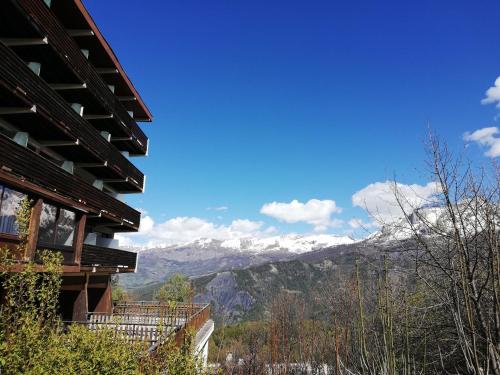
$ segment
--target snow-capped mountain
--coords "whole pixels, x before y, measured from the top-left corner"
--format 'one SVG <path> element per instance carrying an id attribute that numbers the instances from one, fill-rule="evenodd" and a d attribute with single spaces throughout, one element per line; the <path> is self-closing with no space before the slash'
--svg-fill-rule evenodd
<path id="1" fill-rule="evenodd" d="M 287 235 L 258 238 L 243 238 L 226 240 L 210 239 L 198 239 L 189 243 L 171 245 L 159 245 L 153 248 L 139 250 L 137 274 L 123 275 L 121 279 L 124 284 L 129 287 L 141 286 L 145 284 L 162 281 L 170 275 L 177 272 L 190 276 L 197 276 L 216 271 L 247 267 L 273 261 L 287 260 L 301 254 L 320 249 L 331 248 L 340 245 L 352 244 L 356 241 L 349 237 L 322 234 L 312 235 L 287 234 Z"/>
<path id="2" fill-rule="evenodd" d="M 231 250 L 238 252 L 261 253 L 282 251 L 298 254 L 322 248 L 331 247 L 344 244 L 350 244 L 356 241 L 348 236 L 337 236 L 321 234 L 322 235 L 308 235 L 288 234 L 286 235 L 261 238 L 240 238 L 222 241 L 213 239 L 200 239 L 187 244 L 174 246 L 177 247 L 197 247 L 201 248 L 218 247 Z"/>
<path id="3" fill-rule="evenodd" d="M 415 234 L 426 235 L 433 233 L 437 231 L 444 232 L 452 230 L 452 226 L 449 211 L 444 207 L 429 206 L 420 208 L 415 210 L 406 218 L 401 218 L 393 223 L 388 224 L 384 226 L 378 231 L 367 237 L 367 242 L 389 242 L 406 240 L 415 236 Z M 466 228 L 475 222 L 475 215 L 472 211 L 464 215 L 469 218 L 465 220 L 464 224 Z"/>
<path id="4" fill-rule="evenodd" d="M 339 236 L 323 234 L 313 235 L 285 234 L 287 235 L 258 238 L 247 237 L 224 240 L 205 238 L 197 239 L 191 242 L 179 244 L 159 244 L 151 248 L 135 249 L 142 252 L 158 251 L 159 249 L 167 250 L 193 248 L 202 249 L 211 249 L 218 248 L 230 250 L 237 252 L 260 253 L 283 251 L 298 254 L 323 248 L 353 243 L 357 241 L 347 236 Z"/>

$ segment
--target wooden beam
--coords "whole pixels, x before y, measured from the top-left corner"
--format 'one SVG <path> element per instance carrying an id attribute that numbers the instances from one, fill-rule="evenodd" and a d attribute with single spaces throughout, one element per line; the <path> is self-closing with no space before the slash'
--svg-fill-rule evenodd
<path id="1" fill-rule="evenodd" d="M 133 137 L 111 137 L 111 142 L 122 141 L 129 141 L 133 140 Z"/>
<path id="2" fill-rule="evenodd" d="M 130 101 L 137 101 L 137 98 L 133 96 L 117 96 L 118 100 L 121 101 L 125 102 Z"/>
<path id="3" fill-rule="evenodd" d="M 119 73 L 118 69 L 114 68 L 95 68 L 96 71 L 100 74 L 117 74 Z"/>
<path id="4" fill-rule="evenodd" d="M 108 165 L 108 161 L 106 161 L 102 163 L 76 163 L 74 164 L 75 168 L 94 168 L 105 167 Z"/>
<path id="5" fill-rule="evenodd" d="M 42 210 L 43 203 L 43 199 L 38 198 L 31 209 L 30 220 L 26 245 L 25 260 L 30 261 L 34 261 L 37 248 L 39 229 L 40 218 Z"/>
<path id="6" fill-rule="evenodd" d="M 7 167 L 2 167 L 0 170 L 0 180 L 9 184 L 18 189 L 23 190 L 27 190 L 45 197 L 51 200 L 61 204 L 83 212 L 89 212 L 89 208 L 83 204 L 78 204 L 73 200 L 58 194 L 52 191 L 43 188 L 29 181 L 24 178 L 15 177 L 9 174 Z"/>
<path id="7" fill-rule="evenodd" d="M 36 113 L 36 105 L 34 105 L 30 107 L 0 107 L 0 115 L 4 115 L 23 114 L 27 114 Z"/>
<path id="8" fill-rule="evenodd" d="M 86 215 L 84 214 L 80 214 L 77 218 L 77 222 L 75 230 L 73 246 L 74 252 L 74 261 L 76 264 L 80 264 L 83 245 L 85 235 Z"/>
<path id="9" fill-rule="evenodd" d="M 95 34 L 92 30 L 88 29 L 67 29 L 68 34 L 73 37 L 78 37 L 95 36 Z"/>
<path id="10" fill-rule="evenodd" d="M 83 288 L 78 295 L 73 305 L 73 309 L 72 320 L 75 321 L 86 321 L 88 312 L 88 294 L 87 290 L 89 278 L 89 274 L 86 274 L 84 283 Z"/>
<path id="11" fill-rule="evenodd" d="M 83 118 L 86 120 L 96 120 L 107 119 L 111 119 L 114 117 L 113 114 L 107 114 L 105 115 L 83 115 Z"/>
<path id="12" fill-rule="evenodd" d="M 83 290 L 84 286 L 84 284 L 72 284 L 68 285 L 61 285 L 61 290 L 70 291 L 79 291 Z"/>
<path id="13" fill-rule="evenodd" d="M 26 269 L 27 263 L 16 263 L 16 264 L 8 266 L 8 271 L 11 272 L 22 272 Z M 71 273 L 76 273 L 80 272 L 80 266 L 70 265 L 66 265 L 62 264 L 62 270 L 64 274 Z M 40 264 L 35 264 L 32 269 L 36 272 L 45 272 L 46 270 L 44 266 Z M 4 267 L 0 265 L 0 271 L 6 271 L 5 267 Z"/>
<path id="14" fill-rule="evenodd" d="M 47 45 L 48 43 L 48 39 L 49 38 L 46 37 L 42 38 L 1 38 L 0 41 L 4 44 L 9 47 L 26 46 L 43 45 Z"/>
<path id="15" fill-rule="evenodd" d="M 62 84 L 49 84 L 49 86 L 53 89 L 57 91 L 62 90 L 70 90 L 85 89 L 87 88 L 87 84 L 85 83 L 64 83 Z"/>
<path id="16" fill-rule="evenodd" d="M 58 147 L 71 146 L 75 146 L 80 144 L 79 139 L 74 140 L 76 141 L 49 141 L 51 140 L 39 141 L 38 143 L 43 146 L 46 147 Z"/>
<path id="17" fill-rule="evenodd" d="M 129 180 L 128 176 L 127 178 L 123 179 L 102 179 L 103 182 L 110 183 L 114 183 L 119 182 L 117 183 L 124 182 L 128 182 Z"/>
<path id="18" fill-rule="evenodd" d="M 94 312 L 105 313 L 111 314 L 112 312 L 112 296 L 111 277 L 108 277 L 108 282 L 95 308 Z"/>

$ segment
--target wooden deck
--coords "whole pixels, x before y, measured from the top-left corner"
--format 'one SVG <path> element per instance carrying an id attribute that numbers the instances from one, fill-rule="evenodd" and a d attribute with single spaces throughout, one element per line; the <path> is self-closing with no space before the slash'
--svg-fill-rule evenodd
<path id="1" fill-rule="evenodd" d="M 113 314 L 95 313 L 90 313 L 87 322 L 76 322 L 86 324 L 91 330 L 107 329 L 111 329 L 125 339 L 132 341 L 143 341 L 148 343 L 149 347 L 148 351 L 153 352 L 168 338 L 173 338 L 177 344 L 181 345 L 188 331 L 198 332 L 210 318 L 210 304 L 180 304 L 170 305 L 152 301 L 142 301 L 140 302 L 131 302 L 116 305 L 113 310 Z"/>

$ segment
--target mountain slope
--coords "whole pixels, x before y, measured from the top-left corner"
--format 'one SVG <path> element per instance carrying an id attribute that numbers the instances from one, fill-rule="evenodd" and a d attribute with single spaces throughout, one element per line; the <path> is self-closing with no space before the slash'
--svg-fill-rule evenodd
<path id="1" fill-rule="evenodd" d="M 288 260 L 302 254 L 322 248 L 354 243 L 355 241 L 348 237 L 342 237 L 327 235 L 311 235 L 307 236 L 295 235 L 285 235 L 259 239 L 247 238 L 224 241 L 212 239 L 200 239 L 188 244 L 168 246 L 140 251 L 137 270 L 135 274 L 121 275 L 120 282 L 128 289 L 143 288 L 163 281 L 174 273 L 181 273 L 188 276 L 198 276 L 223 270 L 239 269 L 255 265 L 283 260 Z"/>
<path id="2" fill-rule="evenodd" d="M 362 265 L 377 261 L 380 257 L 380 249 L 369 241 L 349 244 L 320 249 L 297 255 L 294 259 L 282 261 L 274 261 L 239 269 L 224 270 L 203 276 L 191 278 L 196 291 L 195 302 L 211 303 L 213 307 L 213 316 L 218 321 L 224 320 L 225 323 L 234 323 L 240 321 L 259 319 L 265 316 L 267 305 L 277 293 L 285 290 L 289 292 L 299 294 L 310 304 L 316 303 L 315 298 L 320 291 L 339 273 L 353 274 L 356 259 L 361 259 Z M 136 297 L 142 299 L 149 299 L 160 285 L 159 283 L 136 289 Z M 385 247 L 388 252 L 396 248 L 390 247 Z"/>

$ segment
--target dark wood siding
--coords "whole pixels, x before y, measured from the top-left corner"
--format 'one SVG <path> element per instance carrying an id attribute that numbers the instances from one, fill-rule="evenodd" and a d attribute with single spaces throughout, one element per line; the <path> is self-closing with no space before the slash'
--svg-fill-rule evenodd
<path id="1" fill-rule="evenodd" d="M 135 270 L 137 258 L 137 253 L 121 250 L 102 247 L 84 244 L 82 253 L 81 266 L 89 266 L 98 265 L 99 267 L 110 268 L 115 268 L 119 266 L 126 266 L 128 271 Z"/>
<path id="2" fill-rule="evenodd" d="M 138 228 L 141 214 L 124 203 L 93 187 L 76 176 L 72 175 L 53 163 L 30 150 L 17 144 L 7 137 L 0 135 L 0 175 L 5 174 L 16 177 L 21 186 L 27 181 L 35 184 L 50 192 L 68 198 L 74 202 L 76 206 L 84 206 L 91 212 L 103 214 L 108 217 L 112 218 L 133 230 Z"/>
<path id="3" fill-rule="evenodd" d="M 71 139 L 78 139 L 81 146 L 100 159 L 108 162 L 108 167 L 124 178 L 129 180 L 136 188 L 142 189 L 144 184 L 144 175 L 128 160 L 124 157 L 114 145 L 105 140 L 93 126 L 75 112 L 63 98 L 50 88 L 48 84 L 30 70 L 24 62 L 9 48 L 0 42 L 0 85 L 21 100 L 28 106 L 36 105 L 36 111 L 47 119 L 61 132 L 66 134 Z M 50 129 L 47 129 L 47 134 L 50 134 Z"/>
<path id="4" fill-rule="evenodd" d="M 147 150 L 147 138 L 135 121 L 129 115 L 126 110 L 116 97 L 109 89 L 107 85 L 94 68 L 81 52 L 78 46 L 67 32 L 63 26 L 49 8 L 41 0 L 9 0 L 15 2 L 29 15 L 31 20 L 43 35 L 47 35 L 51 48 L 54 48 L 60 56 L 72 69 L 82 81 L 86 83 L 89 91 L 106 107 L 109 112 L 113 114 L 117 122 L 125 124 L 130 131 L 130 134 L 142 150 L 143 155 Z"/>

